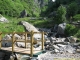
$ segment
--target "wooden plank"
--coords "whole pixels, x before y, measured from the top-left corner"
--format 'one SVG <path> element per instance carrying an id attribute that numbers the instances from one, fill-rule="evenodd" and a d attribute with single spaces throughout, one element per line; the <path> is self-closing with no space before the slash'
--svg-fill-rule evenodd
<path id="1" fill-rule="evenodd" d="M 14 52 L 24 54 L 31 54 L 31 51 L 30 50 L 32 49 L 28 48 L 27 49 L 25 48 L 14 47 Z M 12 47 L 2 47 L 1 50 L 8 51 L 12 52 Z M 33 52 L 33 54 L 35 54 L 41 51 L 41 49 L 34 49 Z"/>

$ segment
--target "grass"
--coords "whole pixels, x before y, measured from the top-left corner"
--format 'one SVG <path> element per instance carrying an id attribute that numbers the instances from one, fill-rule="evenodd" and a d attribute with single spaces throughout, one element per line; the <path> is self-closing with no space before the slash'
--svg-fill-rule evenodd
<path id="1" fill-rule="evenodd" d="M 0 23 L 0 32 L 15 32 L 13 31 L 18 32 L 24 32 L 25 30 L 23 26 L 22 25 L 18 25 L 18 24 L 20 21 L 24 21 L 28 22 L 36 27 L 44 28 L 48 28 L 52 26 L 54 24 L 50 24 L 52 23 L 48 21 L 50 20 L 42 20 L 44 19 L 40 20 L 39 19 L 33 20 L 31 20 L 30 17 L 22 18 L 15 18 L 7 17 L 6 15 L 6 17 L 9 21 L 9 23 Z"/>

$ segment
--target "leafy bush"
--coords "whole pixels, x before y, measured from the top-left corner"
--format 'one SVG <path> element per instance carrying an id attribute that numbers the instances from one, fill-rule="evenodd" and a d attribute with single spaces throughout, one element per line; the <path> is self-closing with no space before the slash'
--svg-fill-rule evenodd
<path id="1" fill-rule="evenodd" d="M 75 35 L 76 37 L 80 38 L 80 29 Z"/>
<path id="2" fill-rule="evenodd" d="M 34 0 L 0 0 L 0 14 L 5 15 L 12 17 L 19 17 L 21 11 L 25 10 L 23 9 L 27 10 L 27 13 L 31 16 L 36 15 L 34 16 L 39 16 L 40 12 L 40 8 L 39 7 L 35 2 Z"/>
<path id="3" fill-rule="evenodd" d="M 66 8 L 62 5 L 58 7 L 57 14 L 54 18 L 55 22 L 58 24 L 62 23 L 66 21 L 66 16 L 65 18 L 66 12 Z"/>
<path id="4" fill-rule="evenodd" d="M 67 12 L 68 17 L 71 17 L 72 15 L 72 17 L 78 13 L 78 4 L 76 2 L 72 2 L 72 3 L 68 5 Z"/>
<path id="5" fill-rule="evenodd" d="M 78 33 L 79 28 L 75 27 L 74 25 L 68 24 L 67 25 L 65 30 L 65 34 L 68 36 L 73 36 L 77 33 Z"/>
<path id="6" fill-rule="evenodd" d="M 76 21 L 80 20 L 80 14 L 76 14 L 78 15 L 73 16 L 74 21 Z"/>

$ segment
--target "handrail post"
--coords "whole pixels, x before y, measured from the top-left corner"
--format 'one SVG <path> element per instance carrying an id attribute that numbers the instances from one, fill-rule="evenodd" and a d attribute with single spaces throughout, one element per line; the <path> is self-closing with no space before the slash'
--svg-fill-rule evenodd
<path id="1" fill-rule="evenodd" d="M 1 38 L 1 34 L 3 33 L 0 33 L 0 50 L 1 48 L 1 41 L 2 43 Z"/>
<path id="2" fill-rule="evenodd" d="M 31 58 L 33 55 L 33 31 L 31 31 Z"/>
<path id="3" fill-rule="evenodd" d="M 12 36 L 12 53 L 14 53 L 14 35 L 15 33 L 13 31 Z"/>
<path id="4" fill-rule="evenodd" d="M 42 51 L 44 48 L 44 30 L 42 33 Z"/>
<path id="5" fill-rule="evenodd" d="M 27 44 L 27 33 L 25 31 L 25 49 L 27 47 L 26 42 Z"/>

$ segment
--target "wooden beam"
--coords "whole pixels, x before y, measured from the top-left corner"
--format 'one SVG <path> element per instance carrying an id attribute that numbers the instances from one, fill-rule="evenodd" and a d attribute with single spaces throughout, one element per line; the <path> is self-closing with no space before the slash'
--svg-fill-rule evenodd
<path id="1" fill-rule="evenodd" d="M 15 33 L 13 31 L 12 38 L 12 53 L 14 53 L 14 35 Z"/>
<path id="2" fill-rule="evenodd" d="M 26 42 L 27 44 L 27 33 L 25 31 L 25 49 L 27 47 Z"/>
<path id="3" fill-rule="evenodd" d="M 31 58 L 33 55 L 33 31 L 31 31 Z"/>
<path id="4" fill-rule="evenodd" d="M 44 48 L 44 32 L 42 32 L 42 51 Z"/>

